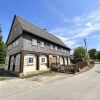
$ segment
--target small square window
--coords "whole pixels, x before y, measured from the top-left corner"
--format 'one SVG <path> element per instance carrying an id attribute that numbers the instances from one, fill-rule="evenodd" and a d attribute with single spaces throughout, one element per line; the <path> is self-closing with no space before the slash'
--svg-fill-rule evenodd
<path id="1" fill-rule="evenodd" d="M 37 46 L 37 40 L 36 39 L 32 39 L 32 45 Z"/>
<path id="2" fill-rule="evenodd" d="M 41 47 L 44 47 L 44 42 L 41 42 Z"/>
<path id="3" fill-rule="evenodd" d="M 45 63 L 45 58 L 41 58 L 41 62 L 44 63 Z"/>
<path id="4" fill-rule="evenodd" d="M 53 49 L 53 45 L 50 45 L 50 48 Z"/>
<path id="5" fill-rule="evenodd" d="M 35 63 L 34 62 L 34 61 L 33 57 L 29 57 L 28 60 L 28 65 Z"/>
<path id="6" fill-rule="evenodd" d="M 57 46 L 55 46 L 55 50 L 57 50 Z"/>
<path id="7" fill-rule="evenodd" d="M 64 49 L 62 47 L 62 52 L 64 52 Z"/>

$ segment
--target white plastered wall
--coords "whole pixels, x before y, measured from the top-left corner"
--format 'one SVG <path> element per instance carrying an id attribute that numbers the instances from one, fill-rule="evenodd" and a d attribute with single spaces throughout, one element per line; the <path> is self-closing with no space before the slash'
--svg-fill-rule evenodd
<path id="1" fill-rule="evenodd" d="M 32 54 L 28 54 L 24 56 L 24 62 L 23 69 L 23 73 L 28 73 L 29 72 L 36 71 L 36 64 L 37 62 L 36 55 Z M 32 65 L 28 65 L 28 59 L 29 57 L 33 57 L 33 59 L 34 63 Z"/>

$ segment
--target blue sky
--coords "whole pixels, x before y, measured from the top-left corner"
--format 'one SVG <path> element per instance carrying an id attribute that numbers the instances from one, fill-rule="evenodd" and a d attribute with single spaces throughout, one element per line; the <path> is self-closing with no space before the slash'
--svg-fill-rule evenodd
<path id="1" fill-rule="evenodd" d="M 55 35 L 64 41 L 69 47 L 73 49 L 78 46 L 84 46 L 84 42 L 83 41 L 86 37 L 88 49 L 93 48 L 98 48 L 96 49 L 100 50 L 100 0 L 1 0 L 0 3 L 0 22 L 3 32 L 2 32 L 4 39 L 4 41 L 6 41 L 10 28 L 14 15 L 15 14 L 16 14 L 28 20 L 42 28 L 46 28 L 47 30 L 48 31 Z"/>

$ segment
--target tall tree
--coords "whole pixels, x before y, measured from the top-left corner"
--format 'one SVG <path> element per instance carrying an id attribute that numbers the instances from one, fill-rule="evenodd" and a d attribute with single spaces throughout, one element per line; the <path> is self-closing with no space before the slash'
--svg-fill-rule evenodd
<path id="1" fill-rule="evenodd" d="M 89 50 L 89 55 L 91 59 L 96 60 L 97 54 L 97 50 L 94 48 Z"/>
<path id="2" fill-rule="evenodd" d="M 6 52 L 6 46 L 4 42 L 3 41 L 1 32 L 2 32 L 0 27 L 0 64 L 4 63 L 5 62 Z"/>
<path id="3" fill-rule="evenodd" d="M 87 58 L 86 55 L 86 49 L 84 47 L 80 46 L 74 49 L 74 58 L 77 59 L 86 59 Z"/>
<path id="4" fill-rule="evenodd" d="M 100 60 L 100 51 L 98 51 L 97 54 L 97 59 Z"/>

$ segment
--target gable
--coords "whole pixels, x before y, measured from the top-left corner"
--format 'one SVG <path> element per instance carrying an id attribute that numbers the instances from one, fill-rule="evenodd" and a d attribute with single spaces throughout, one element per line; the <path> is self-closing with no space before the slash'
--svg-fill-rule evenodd
<path id="1" fill-rule="evenodd" d="M 16 38 L 22 34 L 22 30 L 20 24 L 17 19 L 16 16 L 15 16 L 13 20 L 11 28 L 9 34 L 8 38 L 6 42 L 7 45 L 14 41 Z"/>

